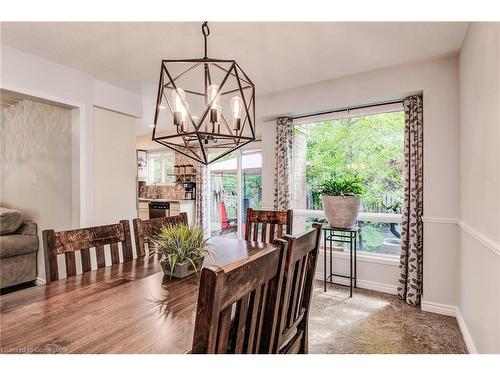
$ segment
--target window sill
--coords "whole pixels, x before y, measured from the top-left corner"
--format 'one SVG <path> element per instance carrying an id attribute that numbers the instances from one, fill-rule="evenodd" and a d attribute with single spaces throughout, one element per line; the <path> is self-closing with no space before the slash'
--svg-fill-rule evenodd
<path id="1" fill-rule="evenodd" d="M 399 266 L 400 261 L 398 256 L 384 255 L 373 255 L 370 253 L 359 251 L 357 253 L 357 262 L 381 264 L 392 266 Z M 349 260 L 349 252 L 344 252 L 332 251 L 334 258 L 344 259 Z M 320 248 L 320 258 L 323 258 L 324 248 Z"/>

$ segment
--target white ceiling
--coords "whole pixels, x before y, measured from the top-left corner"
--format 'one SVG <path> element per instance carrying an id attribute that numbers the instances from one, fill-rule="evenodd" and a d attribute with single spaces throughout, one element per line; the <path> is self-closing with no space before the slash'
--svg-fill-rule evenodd
<path id="1" fill-rule="evenodd" d="M 238 23 L 214 23 L 209 23 L 211 34 L 209 38 L 209 57 L 235 59 L 256 85 L 257 94 L 261 95 L 289 88 L 384 67 L 397 65 L 456 53 L 461 46 L 468 24 L 463 22 L 385 23 L 292 23 L 288 22 Z M 140 92 L 142 83 L 157 83 L 161 59 L 203 57 L 203 38 L 201 34 L 201 22 L 165 23 L 114 23 L 110 22 L 70 23 L 43 22 L 39 23 L 2 23 L 2 43 L 51 60 L 89 73 L 100 79 L 129 90 Z"/>

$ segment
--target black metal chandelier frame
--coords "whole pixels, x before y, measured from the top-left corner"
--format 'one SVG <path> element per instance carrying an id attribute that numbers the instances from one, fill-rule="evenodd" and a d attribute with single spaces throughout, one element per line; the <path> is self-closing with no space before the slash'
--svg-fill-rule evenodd
<path id="1" fill-rule="evenodd" d="M 205 39 L 205 54 L 203 58 L 167 60 L 162 60 L 154 120 L 154 126 L 152 134 L 152 140 L 201 163 L 207 165 L 221 158 L 255 140 L 255 85 L 241 68 L 235 60 L 217 59 L 207 57 L 207 38 L 209 31 L 206 21 L 202 26 L 202 32 Z M 166 89 L 175 91 L 179 97 L 187 113 L 187 118 L 191 125 L 193 130 L 184 132 L 182 127 L 177 127 L 176 134 L 156 136 L 161 103 L 163 98 L 174 117 L 174 107 L 165 91 Z M 227 95 L 239 93 L 243 102 L 244 116 L 239 129 L 232 129 L 224 115 L 220 113 L 221 120 L 217 124 L 211 123 L 212 131 L 208 130 L 206 120 L 215 101 L 215 97 Z M 188 74 L 203 63 L 204 73 L 204 92 L 184 89 L 186 93 L 205 97 L 205 107 L 199 119 L 195 120 L 190 110 L 187 102 L 180 94 L 180 88 L 176 85 L 176 81 Z M 211 69 L 218 69 L 225 74 L 216 94 L 212 100 L 208 100 L 207 91 L 212 82 Z M 168 64 L 194 64 L 173 78 L 168 68 Z M 223 92 L 224 85 L 231 76 L 237 80 L 237 88 Z M 224 149 L 228 149 L 209 161 L 208 152 L 212 149 Z M 182 137 L 182 145 L 173 143 L 172 139 Z M 251 136 L 243 135 L 246 125 L 250 129 Z M 244 90 L 252 90 L 249 99 L 245 97 Z M 197 154 L 194 149 L 201 149 L 201 155 Z M 226 133 L 220 132 L 221 124 Z M 226 69 L 222 64 L 229 65 Z M 202 131 L 202 125 L 206 126 Z M 164 84 L 166 78 L 168 83 Z"/>

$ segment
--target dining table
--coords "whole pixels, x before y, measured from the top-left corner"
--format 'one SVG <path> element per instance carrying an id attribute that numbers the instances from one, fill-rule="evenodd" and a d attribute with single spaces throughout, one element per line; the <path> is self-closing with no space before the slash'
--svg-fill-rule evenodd
<path id="1" fill-rule="evenodd" d="M 194 330 L 200 275 L 194 274 L 182 279 L 174 279 L 164 274 L 156 256 L 140 258 L 44 284 L 0 296 L 0 353 L 187 353 L 191 350 Z M 204 259 L 203 267 L 210 265 L 226 265 L 246 258 L 273 245 L 264 243 L 221 237 L 208 239 L 214 253 Z"/>

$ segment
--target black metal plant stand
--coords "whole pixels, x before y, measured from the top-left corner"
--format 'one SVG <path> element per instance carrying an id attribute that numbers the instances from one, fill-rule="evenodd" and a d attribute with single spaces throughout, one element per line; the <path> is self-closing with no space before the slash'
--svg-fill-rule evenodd
<path id="1" fill-rule="evenodd" d="M 322 227 L 324 239 L 324 291 L 326 292 L 327 283 L 336 285 L 345 286 L 347 285 L 339 283 L 333 281 L 333 276 L 337 277 L 349 279 L 350 293 L 350 297 L 352 297 L 353 289 L 357 287 L 357 267 L 356 263 L 357 237 L 359 231 L 359 227 L 345 228 L 337 228 L 329 226 L 324 226 Z M 333 263 L 334 243 L 349 243 L 349 257 L 350 271 L 349 275 L 338 274 L 333 272 Z M 329 272 L 327 272 L 327 253 L 328 249 L 330 258 L 329 263 Z"/>

